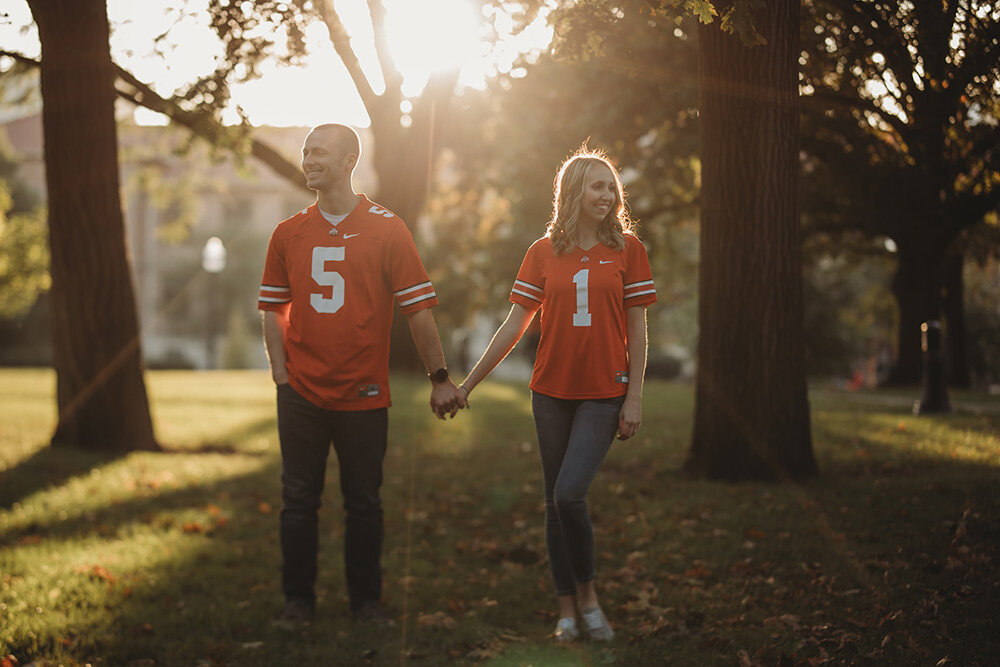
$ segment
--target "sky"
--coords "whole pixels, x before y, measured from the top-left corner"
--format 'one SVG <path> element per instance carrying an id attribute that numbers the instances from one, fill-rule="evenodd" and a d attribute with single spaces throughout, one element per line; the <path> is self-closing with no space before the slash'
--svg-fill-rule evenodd
<path id="1" fill-rule="evenodd" d="M 510 71 L 517 54 L 545 49 L 551 40 L 551 31 L 541 20 L 515 36 L 512 19 L 503 12 L 479 12 L 469 0 L 386 0 L 387 26 L 393 59 L 404 76 L 404 94 L 418 96 L 432 71 L 460 66 L 460 85 L 481 88 L 492 73 Z M 106 0 L 112 29 L 111 46 L 113 59 L 166 97 L 214 68 L 215 59 L 222 56 L 222 45 L 210 29 L 205 0 Z M 233 97 L 255 125 L 308 126 L 333 120 L 365 128 L 370 122 L 347 72 L 330 43 L 326 26 L 319 20 L 308 28 L 306 38 L 310 54 L 306 66 L 293 68 L 266 64 L 261 78 L 233 88 Z M 334 4 L 352 38 L 352 44 L 375 91 L 381 92 L 383 85 L 373 43 L 368 8 L 364 0 L 335 0 Z M 3 11 L 8 19 L 0 19 L 0 44 L 36 58 L 40 51 L 26 0 L 5 0 Z M 137 110 L 136 122 L 159 125 L 166 120 L 150 111 Z M 154 37 L 169 29 L 168 48 L 154 51 Z M 484 40 L 490 22 L 504 38 L 494 45 Z M 234 123 L 239 116 L 231 109 L 226 119 Z"/>

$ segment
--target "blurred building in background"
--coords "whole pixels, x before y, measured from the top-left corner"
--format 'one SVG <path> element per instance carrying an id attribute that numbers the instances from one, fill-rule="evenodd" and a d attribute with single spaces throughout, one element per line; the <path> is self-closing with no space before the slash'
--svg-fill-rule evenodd
<path id="1" fill-rule="evenodd" d="M 150 368 L 266 368 L 256 300 L 268 240 L 274 225 L 313 202 L 314 196 L 250 157 L 240 164 L 227 152 L 214 152 L 202 142 L 191 142 L 187 132 L 164 126 L 143 126 L 119 122 L 119 146 L 122 199 L 145 361 Z M 44 294 L 25 317 L 2 323 L 0 365 L 47 365 L 51 358 L 48 307 Z M 31 114 L 0 125 L 19 162 L 18 178 L 46 199 L 41 114 Z M 257 128 L 254 134 L 298 165 L 301 144 L 309 128 Z M 226 265 L 215 277 L 202 266 L 202 251 L 208 238 L 219 237 L 226 248 Z M 365 154 L 356 173 L 358 191 L 372 190 L 375 175 Z"/>

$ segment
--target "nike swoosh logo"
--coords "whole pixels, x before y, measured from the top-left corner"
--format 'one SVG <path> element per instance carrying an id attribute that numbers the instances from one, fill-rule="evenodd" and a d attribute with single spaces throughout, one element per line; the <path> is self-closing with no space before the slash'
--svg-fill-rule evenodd
<path id="1" fill-rule="evenodd" d="M 343 237 L 345 240 L 359 235 L 359 233 L 355 233 L 351 234 L 345 234 Z"/>
<path id="2" fill-rule="evenodd" d="M 613 263 L 613 260 L 601 260 L 600 259 L 599 264 L 608 264 Z"/>

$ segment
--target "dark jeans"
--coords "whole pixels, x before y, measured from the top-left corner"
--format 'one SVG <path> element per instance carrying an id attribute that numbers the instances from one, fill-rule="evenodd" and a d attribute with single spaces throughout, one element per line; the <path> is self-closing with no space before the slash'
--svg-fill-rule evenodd
<path id="1" fill-rule="evenodd" d="M 586 500 L 587 492 L 615 437 L 624 396 L 610 399 L 580 400 L 559 399 L 533 392 L 532 405 L 542 463 L 545 491 L 546 538 L 550 567 L 557 595 L 576 595 L 576 584 L 592 581 L 595 576 L 593 531 Z"/>
<path id="2" fill-rule="evenodd" d="M 286 384 L 277 387 L 278 426 L 282 457 L 282 507 L 280 519 L 280 535 L 283 560 L 282 583 L 286 598 L 314 602 L 318 549 L 318 511 L 324 486 L 328 453 L 332 442 L 339 461 L 341 490 L 346 516 L 344 547 L 345 570 L 351 609 L 356 610 L 367 602 L 380 600 L 382 589 L 380 562 L 383 536 L 383 514 L 379 493 L 382 482 L 382 466 L 386 450 L 388 421 L 386 408 L 362 411 L 331 411 L 316 406 Z"/>

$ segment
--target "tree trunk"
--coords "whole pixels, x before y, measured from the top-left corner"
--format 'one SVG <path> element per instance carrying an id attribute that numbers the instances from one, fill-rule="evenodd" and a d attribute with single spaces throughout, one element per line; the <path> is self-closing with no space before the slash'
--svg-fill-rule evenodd
<path id="1" fill-rule="evenodd" d="M 967 352 L 967 338 L 965 324 L 964 301 L 964 253 L 957 249 L 950 254 L 945 263 L 944 276 L 943 310 L 945 322 L 944 341 L 946 348 L 947 380 L 950 386 L 958 388 L 970 388 L 972 383 Z"/>
<path id="2" fill-rule="evenodd" d="M 54 366 L 57 374 L 58 423 L 51 443 L 104 451 L 157 450 L 140 363 L 139 333 L 131 277 L 127 262 L 119 186 L 112 64 L 109 49 L 109 28 L 104 0 L 30 0 L 29 5 L 38 28 L 42 52 L 41 82 L 51 258 Z"/>
<path id="3" fill-rule="evenodd" d="M 798 97 L 797 84 L 799 0 L 777 0 L 763 4 L 754 21 L 768 44 L 749 48 L 714 25 L 699 27 L 699 82 L 701 94 L 702 169 L 701 254 L 699 273 L 699 332 L 695 419 L 687 472 L 715 479 L 799 479 L 818 473 L 812 449 L 804 357 L 800 223 L 797 202 L 798 176 Z M 717 3 L 721 15 L 731 2 Z"/>
<path id="4" fill-rule="evenodd" d="M 440 150 L 442 133 L 450 111 L 450 99 L 457 80 L 457 71 L 439 74 L 431 77 L 412 114 L 412 123 L 408 129 L 401 126 L 398 100 L 387 93 L 378 108 L 370 110 L 374 139 L 373 162 L 378 182 L 377 192 L 373 199 L 391 210 L 404 220 L 416 237 L 418 219 L 424 210 L 429 192 L 433 166 Z M 423 365 L 405 320 L 397 310 L 392 326 L 390 341 L 390 359 L 394 370 L 423 372 Z"/>
<path id="5" fill-rule="evenodd" d="M 923 376 L 923 354 L 921 348 L 921 326 L 924 322 L 941 320 L 941 289 L 943 250 L 948 244 L 939 244 L 936 239 L 918 238 L 908 243 L 900 242 L 897 257 L 897 268 L 892 280 L 891 288 L 898 307 L 897 352 L 896 361 L 886 382 L 889 386 L 904 386 L 921 385 Z"/>

